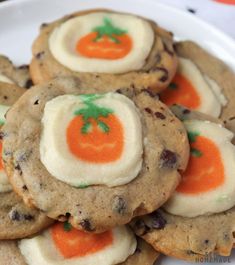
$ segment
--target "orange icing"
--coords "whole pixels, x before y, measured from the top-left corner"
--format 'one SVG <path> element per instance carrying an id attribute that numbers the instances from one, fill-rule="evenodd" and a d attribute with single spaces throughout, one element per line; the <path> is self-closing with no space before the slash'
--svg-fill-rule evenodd
<path id="1" fill-rule="evenodd" d="M 67 143 L 71 152 L 78 158 L 89 162 L 98 163 L 105 163 L 112 162 L 120 158 L 123 150 L 124 142 L 124 134 L 122 125 L 119 119 L 113 114 L 110 114 L 106 117 L 99 117 L 99 121 L 106 125 L 109 131 L 104 131 L 97 123 L 97 121 L 93 118 L 89 118 L 90 127 L 86 133 L 82 133 L 82 128 L 84 125 L 84 121 L 82 116 L 77 116 L 72 119 L 67 128 L 66 136 L 67 138 Z"/>
<path id="2" fill-rule="evenodd" d="M 201 102 L 200 97 L 192 84 L 187 78 L 180 74 L 176 74 L 176 75 L 173 80 L 171 85 L 165 90 L 160 94 L 160 100 L 164 102 L 167 106 L 170 106 L 174 104 L 179 104 L 191 109 L 197 109 L 200 105 Z"/>
<path id="3" fill-rule="evenodd" d="M 190 144 L 191 148 L 191 154 L 188 166 L 185 172 L 182 173 L 182 181 L 178 187 L 177 191 L 182 193 L 195 194 L 208 191 L 217 188 L 223 184 L 225 180 L 224 169 L 223 163 L 221 159 L 220 151 L 214 142 L 209 139 L 203 136 L 196 136 L 196 140 Z M 196 155 L 192 154 L 196 151 Z"/>
<path id="4" fill-rule="evenodd" d="M 118 42 L 115 42 L 107 36 L 103 36 L 100 40 L 96 41 L 93 40 L 97 37 L 98 32 L 92 32 L 87 35 L 81 38 L 77 43 L 76 47 L 76 51 L 80 54 L 85 57 L 103 59 L 110 59 L 110 60 L 123 58 L 124 57 L 131 51 L 132 47 L 132 41 L 130 37 L 126 34 L 118 36 L 114 35 Z"/>
<path id="5" fill-rule="evenodd" d="M 97 252 L 112 244 L 113 242 L 113 235 L 112 231 L 107 231 L 103 233 L 99 234 L 95 234 L 87 233 L 78 230 L 70 226 L 69 230 L 66 230 L 63 223 L 58 222 L 52 226 L 51 231 L 52 238 L 54 242 L 56 247 L 65 258 L 80 257 Z"/>

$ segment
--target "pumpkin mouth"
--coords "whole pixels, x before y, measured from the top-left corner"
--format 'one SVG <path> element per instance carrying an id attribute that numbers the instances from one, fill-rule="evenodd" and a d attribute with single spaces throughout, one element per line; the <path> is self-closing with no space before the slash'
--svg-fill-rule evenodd
<path id="1" fill-rule="evenodd" d="M 98 143 L 95 147 L 93 144 L 87 143 L 81 143 L 81 147 L 83 148 L 92 149 L 95 151 L 103 151 L 101 150 L 108 148 L 106 149 L 111 149 L 115 147 L 118 144 L 114 143 L 113 144 L 111 143 L 100 143 L 100 144 Z"/>

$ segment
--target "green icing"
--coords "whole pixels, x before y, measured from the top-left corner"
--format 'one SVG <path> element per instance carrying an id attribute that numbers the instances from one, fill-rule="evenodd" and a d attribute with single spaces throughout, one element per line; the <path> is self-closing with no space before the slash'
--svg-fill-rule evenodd
<path id="1" fill-rule="evenodd" d="M 69 232 L 72 228 L 71 224 L 67 221 L 65 223 L 64 221 L 63 227 L 65 231 Z"/>
<path id="2" fill-rule="evenodd" d="M 228 200 L 228 196 L 226 195 L 223 195 L 219 196 L 216 200 L 216 202 L 220 202 L 221 203 L 227 200 Z"/>
<path id="3" fill-rule="evenodd" d="M 172 83 L 169 84 L 168 88 L 171 90 L 175 90 L 179 87 L 178 86 L 177 84 L 172 82 Z"/>
<path id="4" fill-rule="evenodd" d="M 190 151 L 193 156 L 197 157 L 201 157 L 202 156 L 202 152 L 199 150 L 195 148 L 191 148 Z"/>
<path id="5" fill-rule="evenodd" d="M 83 134 L 87 134 L 91 128 L 92 126 L 91 122 L 90 121 L 91 118 L 95 120 L 97 124 L 104 133 L 108 133 L 110 128 L 109 127 L 106 123 L 100 120 L 100 117 L 108 117 L 108 115 L 113 113 L 113 110 L 109 108 L 101 107 L 95 104 L 94 101 L 103 97 L 103 95 L 89 94 L 85 95 L 82 95 L 81 98 L 83 102 L 86 107 L 84 108 L 79 109 L 74 112 L 75 115 L 81 115 L 83 119 L 84 122 L 80 132 Z"/>
<path id="6" fill-rule="evenodd" d="M 199 132 L 195 132 L 189 131 L 188 134 L 188 138 L 190 143 L 196 142 L 196 137 L 200 135 L 200 133 Z"/>
<path id="7" fill-rule="evenodd" d="M 5 121 L 5 115 L 8 110 L 10 107 L 11 106 L 1 105 L 0 106 L 0 126 L 4 125 Z"/>
<path id="8" fill-rule="evenodd" d="M 128 32 L 127 31 L 122 29 L 118 27 L 115 27 L 112 22 L 110 18 L 106 17 L 104 17 L 103 22 L 104 24 L 100 26 L 95 27 L 93 30 L 93 32 L 97 32 L 97 36 L 96 37 L 93 41 L 95 42 L 102 38 L 103 36 L 107 36 L 116 43 L 120 43 L 120 41 L 114 36 L 119 36 L 124 34 Z"/>
<path id="9" fill-rule="evenodd" d="M 82 189 L 88 188 L 90 186 L 87 184 L 81 184 L 77 186 L 77 188 Z"/>

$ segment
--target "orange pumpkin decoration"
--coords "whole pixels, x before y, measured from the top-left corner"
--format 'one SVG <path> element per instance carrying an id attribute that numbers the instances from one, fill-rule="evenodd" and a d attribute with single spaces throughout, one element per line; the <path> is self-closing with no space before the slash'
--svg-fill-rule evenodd
<path id="1" fill-rule="evenodd" d="M 78 230 L 72 227 L 68 222 L 64 223 L 60 223 L 58 222 L 52 226 L 51 231 L 52 238 L 57 248 L 60 252 L 65 258 L 80 257 L 97 252 L 112 244 L 113 242 L 113 236 L 112 231 L 107 231 L 103 233 L 99 234 L 86 233 Z"/>
<path id="2" fill-rule="evenodd" d="M 81 38 L 77 43 L 76 47 L 76 51 L 83 56 L 91 58 L 108 59 L 112 60 L 115 59 L 119 59 L 124 57 L 131 51 L 132 47 L 132 40 L 126 32 L 126 31 L 113 26 L 111 22 L 108 18 L 104 18 L 104 25 L 95 28 L 94 31 Z"/>
<path id="3" fill-rule="evenodd" d="M 80 159 L 90 162 L 97 163 L 105 163 L 112 162 L 120 158 L 123 150 L 124 142 L 124 134 L 122 125 L 119 119 L 115 115 L 111 109 L 99 107 L 92 102 L 98 97 L 95 95 L 86 95 L 84 103 L 88 107 L 77 110 L 75 113 L 75 116 L 68 125 L 66 134 L 67 138 L 67 143 L 71 153 Z"/>
<path id="4" fill-rule="evenodd" d="M 176 74 L 172 82 L 167 89 L 163 91 L 160 95 L 160 100 L 166 104 L 168 106 L 170 106 L 174 104 L 179 104 L 191 109 L 197 109 L 200 105 L 201 101 L 199 96 L 196 90 L 189 80 L 184 77 L 184 76 L 180 74 Z"/>
<path id="5" fill-rule="evenodd" d="M 189 137 L 191 149 L 191 154 L 189 162 L 186 171 L 182 173 L 182 181 L 176 190 L 179 192 L 191 194 L 195 194 L 208 191 L 216 188 L 223 184 L 225 180 L 224 171 L 224 167 L 221 158 L 220 152 L 215 144 L 210 139 L 200 135 L 194 132 L 190 132 Z"/>

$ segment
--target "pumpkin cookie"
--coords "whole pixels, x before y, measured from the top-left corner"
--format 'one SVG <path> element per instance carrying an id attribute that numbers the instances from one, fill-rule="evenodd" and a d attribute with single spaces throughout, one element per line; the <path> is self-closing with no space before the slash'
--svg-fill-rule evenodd
<path id="1" fill-rule="evenodd" d="M 128 223 L 133 217 L 149 213 L 160 207 L 172 194 L 180 179 L 178 169 L 185 169 L 188 160 L 189 150 L 187 135 L 182 123 L 172 114 L 170 110 L 147 90 L 136 94 L 134 88 L 120 89 L 116 92 L 109 92 L 113 89 L 101 87 L 100 89 L 84 88 L 78 78 L 58 78 L 52 81 L 35 87 L 22 96 L 7 114 L 7 122 L 4 126 L 3 153 L 5 167 L 15 188 L 28 204 L 32 204 L 42 210 L 51 218 L 62 220 L 69 219 L 73 226 L 81 230 L 101 232 L 119 225 Z M 27 186 L 27 192 L 23 187 Z"/>
<path id="2" fill-rule="evenodd" d="M 235 132 L 235 100 L 234 102 L 235 94 L 235 73 L 224 63 L 210 54 L 195 43 L 188 41 L 175 43 L 175 47 L 179 60 L 179 65 L 176 76 L 174 78 L 169 87 L 160 94 L 160 98 L 166 105 L 178 104 L 182 105 L 190 109 L 202 112 L 212 116 L 217 117 L 226 122 L 226 127 Z"/>
<path id="3" fill-rule="evenodd" d="M 52 222 L 46 215 L 36 209 L 32 209 L 24 205 L 22 199 L 12 191 L 12 187 L 9 183 L 5 171 L 4 171 L 2 162 L 0 162 L 0 239 L 11 239 L 24 237 L 35 233 L 39 231 L 43 228 L 48 225 Z M 5 122 L 5 113 L 10 107 L 27 89 L 19 87 L 13 84 L 8 84 L 0 81 L 0 125 L 2 126 Z M 0 140 L 0 149 L 2 152 L 2 140 Z M 1 139 L 4 135 L 1 132 Z"/>
<path id="4" fill-rule="evenodd" d="M 122 265 L 153 265 L 159 254 L 149 245 L 139 238 L 137 240 L 132 232 L 126 227 L 118 227 L 110 231 L 107 231 L 101 234 L 89 234 L 74 229 L 67 223 L 57 223 L 50 228 L 39 235 L 36 236 L 29 239 L 24 239 L 20 241 L 0 241 L 0 264 L 23 265 L 32 265 L 36 264 L 45 265 L 62 265 L 68 262 L 72 265 L 74 264 L 78 265 L 91 264 L 98 260 L 103 265 L 117 264 Z"/>
<path id="5" fill-rule="evenodd" d="M 157 26 L 155 22 L 146 19 L 141 17 L 129 14 L 100 9 L 78 12 L 58 20 L 50 24 L 43 24 L 41 28 L 40 34 L 33 44 L 33 57 L 30 67 L 32 78 L 35 84 L 63 75 L 76 75 L 87 87 L 98 88 L 103 87 L 107 88 L 112 84 L 114 88 L 127 87 L 132 85 L 139 89 L 142 88 L 150 88 L 157 92 L 163 89 L 168 85 L 175 73 L 177 65 L 177 59 L 173 47 L 172 34 Z"/>
<path id="6" fill-rule="evenodd" d="M 33 84 L 29 74 L 29 66 L 27 65 L 22 65 L 18 67 L 15 67 L 10 60 L 6 57 L 2 55 L 0 55 L 0 82 L 8 83 L 9 84 L 13 84 L 17 85 L 21 87 L 30 88 Z"/>
<path id="7" fill-rule="evenodd" d="M 186 171 L 182 172 L 182 181 L 169 201 L 164 205 L 162 209 L 144 217 L 138 218 L 132 222 L 132 226 L 135 232 L 149 243 L 157 250 L 167 255 L 182 259 L 198 262 L 202 259 L 208 257 L 215 255 L 229 256 L 233 247 L 234 238 L 235 198 L 235 175 L 235 148 L 231 141 L 234 135 L 231 131 L 227 130 L 223 126 L 208 118 L 205 121 L 205 116 L 198 113 L 192 114 L 189 110 L 183 108 L 178 108 L 177 113 L 179 117 L 184 119 L 184 123 L 187 129 L 190 143 L 191 153 L 189 161 Z M 189 113 L 185 114 L 185 109 Z"/>

